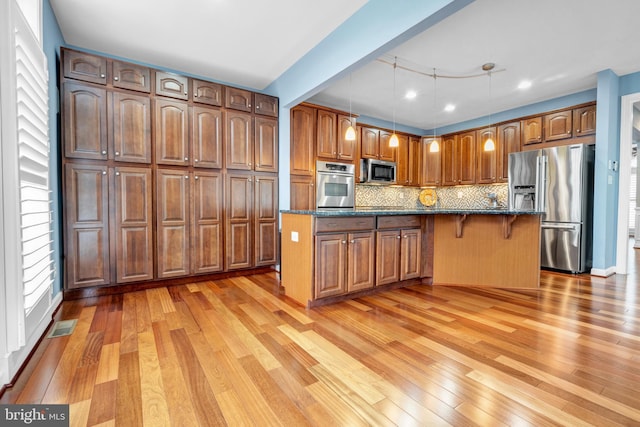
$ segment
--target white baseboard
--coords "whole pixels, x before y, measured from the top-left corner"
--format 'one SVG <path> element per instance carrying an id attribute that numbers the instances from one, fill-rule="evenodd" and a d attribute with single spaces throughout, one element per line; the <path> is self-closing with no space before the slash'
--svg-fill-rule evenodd
<path id="1" fill-rule="evenodd" d="M 590 274 L 594 276 L 604 277 L 608 277 L 614 274 L 616 274 L 616 270 L 615 266 L 611 266 L 606 269 L 602 269 L 592 268 Z"/>

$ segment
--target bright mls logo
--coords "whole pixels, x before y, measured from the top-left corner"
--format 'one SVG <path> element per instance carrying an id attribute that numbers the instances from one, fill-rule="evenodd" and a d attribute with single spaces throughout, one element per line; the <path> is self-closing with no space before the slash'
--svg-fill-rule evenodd
<path id="1" fill-rule="evenodd" d="M 0 425 L 9 427 L 18 426 L 62 427 L 69 427 L 69 405 L 37 405 L 0 405 Z"/>

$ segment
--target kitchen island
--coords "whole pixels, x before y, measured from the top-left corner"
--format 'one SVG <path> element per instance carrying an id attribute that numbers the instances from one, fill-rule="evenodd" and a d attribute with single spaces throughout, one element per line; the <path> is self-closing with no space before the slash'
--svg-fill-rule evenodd
<path id="1" fill-rule="evenodd" d="M 320 305 L 396 287 L 420 283 L 436 285 L 478 286 L 504 288 L 537 288 L 539 284 L 540 252 L 540 214 L 535 211 L 513 211 L 501 209 L 403 209 L 358 208 L 350 210 L 313 211 L 282 210 L 281 281 L 286 295 L 305 306 Z"/>

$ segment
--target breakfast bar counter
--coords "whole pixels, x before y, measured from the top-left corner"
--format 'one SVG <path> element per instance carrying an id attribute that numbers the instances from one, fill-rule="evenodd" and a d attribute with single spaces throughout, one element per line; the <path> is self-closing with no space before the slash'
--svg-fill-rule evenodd
<path id="1" fill-rule="evenodd" d="M 512 211 L 504 209 L 398 209 L 377 207 L 344 210 L 282 211 L 281 278 L 285 294 L 307 307 L 364 295 L 386 289 L 419 283 L 435 285 L 476 286 L 503 288 L 537 288 L 539 284 L 540 252 L 540 213 L 535 211 Z"/>

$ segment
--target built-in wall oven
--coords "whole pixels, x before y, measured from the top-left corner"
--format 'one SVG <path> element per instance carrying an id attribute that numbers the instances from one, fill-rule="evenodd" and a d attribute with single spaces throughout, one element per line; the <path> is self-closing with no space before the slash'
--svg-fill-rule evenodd
<path id="1" fill-rule="evenodd" d="M 342 209 L 353 208 L 355 204 L 355 165 L 351 164 L 325 161 L 316 161 L 316 187 L 317 191 L 316 198 L 316 209 Z"/>

